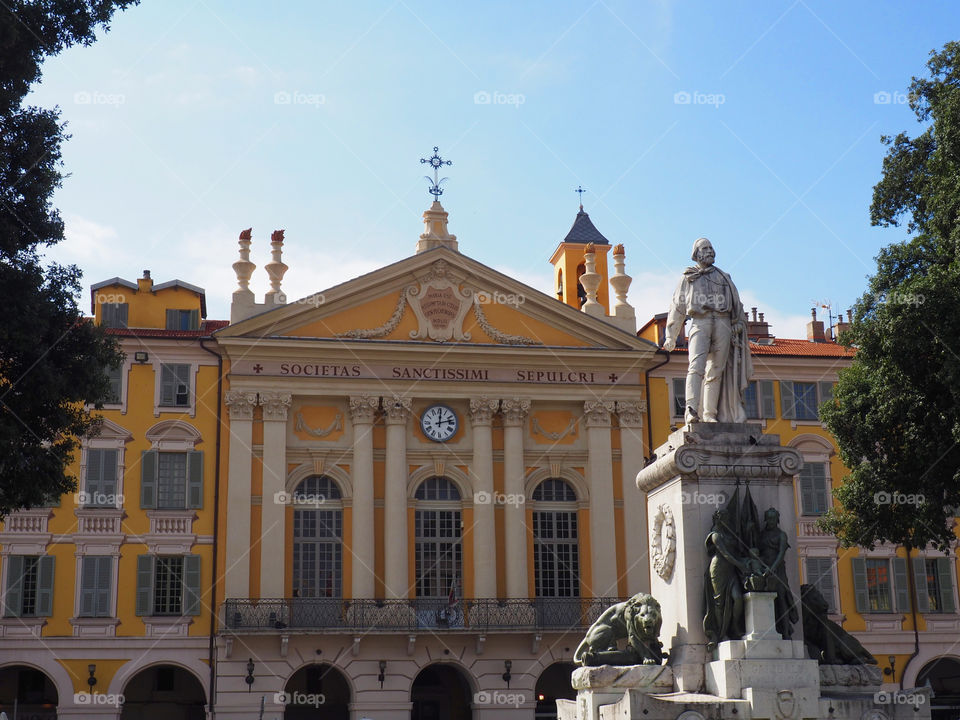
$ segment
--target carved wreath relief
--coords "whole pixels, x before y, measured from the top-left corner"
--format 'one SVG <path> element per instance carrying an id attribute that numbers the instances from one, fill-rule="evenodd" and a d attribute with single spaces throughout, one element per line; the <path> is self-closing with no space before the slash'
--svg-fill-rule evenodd
<path id="1" fill-rule="evenodd" d="M 667 582 L 671 579 L 675 563 L 676 547 L 676 533 L 674 517 L 669 505 L 661 504 L 658 508 L 653 520 L 651 532 L 651 548 L 654 568 L 658 575 Z"/>

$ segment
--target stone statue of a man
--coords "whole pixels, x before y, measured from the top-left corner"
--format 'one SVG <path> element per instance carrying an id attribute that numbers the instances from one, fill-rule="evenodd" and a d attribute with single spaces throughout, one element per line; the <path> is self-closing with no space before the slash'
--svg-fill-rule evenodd
<path id="1" fill-rule="evenodd" d="M 667 351 L 673 350 L 686 318 L 690 318 L 688 338 L 689 360 L 685 397 L 685 422 L 745 422 L 744 394 L 753 373 L 743 307 L 738 292 L 729 275 L 714 266 L 715 250 L 708 239 L 700 238 L 694 243 L 692 258 L 698 265 L 686 269 L 672 300 L 667 319 L 664 347 Z"/>

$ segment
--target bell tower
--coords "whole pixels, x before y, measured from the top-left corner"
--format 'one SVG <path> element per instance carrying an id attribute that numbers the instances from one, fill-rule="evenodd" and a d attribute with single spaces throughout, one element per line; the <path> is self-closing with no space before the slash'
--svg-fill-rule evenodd
<path id="1" fill-rule="evenodd" d="M 609 280 L 607 256 L 611 248 L 609 241 L 598 231 L 585 211 L 581 202 L 572 226 L 570 230 L 551 256 L 550 262 L 554 267 L 554 292 L 558 299 L 579 311 L 586 300 L 586 293 L 578 280 L 586 270 L 584 254 L 588 244 L 592 243 L 594 247 L 595 265 L 594 272 L 601 276 L 597 291 L 597 301 L 604 309 L 605 315 L 610 313 Z M 584 192 L 581 187 L 577 189 L 578 194 Z"/>

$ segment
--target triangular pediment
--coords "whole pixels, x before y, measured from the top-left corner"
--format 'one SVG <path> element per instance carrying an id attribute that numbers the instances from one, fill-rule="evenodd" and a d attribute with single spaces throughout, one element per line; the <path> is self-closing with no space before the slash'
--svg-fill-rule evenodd
<path id="1" fill-rule="evenodd" d="M 233 324 L 215 333 L 219 339 L 248 338 L 330 339 L 396 342 L 477 344 L 493 346 L 595 348 L 638 351 L 652 355 L 656 346 L 602 319 L 586 315 L 541 292 L 491 268 L 447 248 L 437 248 L 410 257 L 302 299 Z"/>

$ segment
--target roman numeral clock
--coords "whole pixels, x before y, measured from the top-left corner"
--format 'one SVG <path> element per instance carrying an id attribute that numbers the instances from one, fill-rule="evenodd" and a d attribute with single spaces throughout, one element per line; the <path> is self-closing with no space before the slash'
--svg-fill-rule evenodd
<path id="1" fill-rule="evenodd" d="M 459 422 L 456 412 L 448 406 L 441 404 L 434 404 L 425 409 L 421 416 L 421 428 L 425 435 L 430 439 L 436 442 L 445 442 L 455 435 L 459 426 Z"/>

